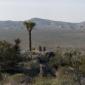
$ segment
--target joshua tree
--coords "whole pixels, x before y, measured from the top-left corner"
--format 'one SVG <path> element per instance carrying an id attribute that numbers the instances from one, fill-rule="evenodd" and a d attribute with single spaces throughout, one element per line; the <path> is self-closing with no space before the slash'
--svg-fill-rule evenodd
<path id="1" fill-rule="evenodd" d="M 42 51 L 42 47 L 40 45 L 38 48 L 40 52 Z"/>
<path id="2" fill-rule="evenodd" d="M 46 51 L 46 47 L 44 45 L 43 49 L 44 53 Z"/>
<path id="3" fill-rule="evenodd" d="M 20 51 L 20 46 L 19 45 L 21 42 L 22 41 L 18 38 L 14 41 L 15 43 L 14 47 L 16 51 Z"/>
<path id="4" fill-rule="evenodd" d="M 32 49 L 32 45 L 31 36 L 31 32 L 35 25 L 35 23 L 30 21 L 25 21 L 24 24 L 27 29 L 27 30 L 29 33 L 29 51 L 33 50 Z"/>

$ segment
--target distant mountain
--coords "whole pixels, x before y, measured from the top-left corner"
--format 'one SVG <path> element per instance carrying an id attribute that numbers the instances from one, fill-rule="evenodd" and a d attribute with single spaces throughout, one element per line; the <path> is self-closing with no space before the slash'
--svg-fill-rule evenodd
<path id="1" fill-rule="evenodd" d="M 85 22 L 77 23 L 71 23 L 67 22 L 55 21 L 44 19 L 37 18 L 34 18 L 30 19 L 30 20 L 36 23 L 36 27 L 34 28 L 38 29 L 42 30 L 40 29 L 45 30 L 51 30 L 64 31 L 71 30 L 69 31 L 74 30 L 72 31 L 77 30 L 81 30 L 79 31 L 84 30 L 85 30 Z M 23 28 L 23 22 L 21 21 L 0 21 L 0 29 L 18 29 L 16 30 Z"/>
<path id="2" fill-rule="evenodd" d="M 37 26 L 35 27 L 38 28 L 49 30 L 49 29 L 52 30 L 62 31 L 65 30 L 65 31 L 68 30 L 85 30 L 85 22 L 75 23 L 66 22 L 58 21 L 54 21 L 45 19 L 33 18 L 34 19 L 30 19 L 35 22 L 36 22 Z"/>
<path id="3" fill-rule="evenodd" d="M 14 27 L 14 29 L 19 28 L 21 27 L 22 23 L 21 21 L 0 21 L 0 29 L 11 29 L 9 28 L 13 29 Z"/>

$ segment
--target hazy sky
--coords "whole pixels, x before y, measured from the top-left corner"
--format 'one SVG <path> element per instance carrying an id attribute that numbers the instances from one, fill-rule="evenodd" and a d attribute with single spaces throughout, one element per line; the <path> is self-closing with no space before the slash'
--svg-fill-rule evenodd
<path id="1" fill-rule="evenodd" d="M 59 21 L 65 21 L 76 22 L 85 21 L 85 0 L 0 0 L 0 20 L 19 20 L 17 21 L 22 20 L 26 20 L 32 18 L 36 18 L 34 17 L 48 19 Z"/>

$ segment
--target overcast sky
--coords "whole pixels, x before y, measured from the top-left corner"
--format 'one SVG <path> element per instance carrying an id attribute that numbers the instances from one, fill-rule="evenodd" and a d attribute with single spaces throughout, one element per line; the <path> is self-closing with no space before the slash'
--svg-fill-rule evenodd
<path id="1" fill-rule="evenodd" d="M 85 0 L 0 0 L 0 20 L 25 20 L 32 18 L 41 18 L 54 20 L 59 21 L 65 21 L 74 22 L 78 22 L 85 21 Z"/>

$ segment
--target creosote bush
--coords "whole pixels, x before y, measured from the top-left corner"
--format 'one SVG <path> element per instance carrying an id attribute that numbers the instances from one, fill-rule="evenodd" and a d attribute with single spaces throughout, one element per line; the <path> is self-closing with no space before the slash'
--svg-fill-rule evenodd
<path id="1" fill-rule="evenodd" d="M 16 50 L 15 46 L 16 46 L 16 42 L 15 45 L 11 44 L 5 41 L 0 41 L 0 67 L 3 71 L 3 69 L 8 69 L 8 68 L 16 66 L 22 59 L 21 60 L 20 50 L 17 50 L 19 49 L 19 45 L 18 45 Z"/>

